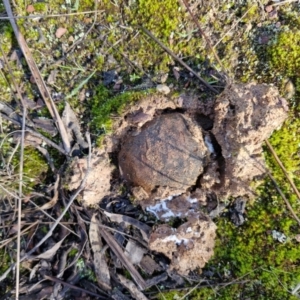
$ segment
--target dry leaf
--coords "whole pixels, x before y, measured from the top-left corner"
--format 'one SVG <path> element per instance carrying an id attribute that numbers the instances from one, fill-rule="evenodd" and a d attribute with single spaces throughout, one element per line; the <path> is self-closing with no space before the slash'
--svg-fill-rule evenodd
<path id="1" fill-rule="evenodd" d="M 150 275 L 152 275 L 155 271 L 159 271 L 158 272 L 162 270 L 161 266 L 152 259 L 149 255 L 145 255 L 141 261 L 139 265 L 142 269 L 145 272 Z"/>
<path id="2" fill-rule="evenodd" d="M 104 211 L 104 214 L 109 217 L 112 222 L 116 222 L 120 223 L 124 222 L 137 228 L 140 230 L 144 240 L 148 242 L 151 230 L 151 228 L 147 225 L 131 217 L 118 214 L 110 213 L 106 211 Z"/>
<path id="3" fill-rule="evenodd" d="M 67 31 L 67 29 L 62 27 L 59 27 L 56 32 L 55 34 L 57 38 L 61 38 Z"/>
<path id="4" fill-rule="evenodd" d="M 37 259 L 43 259 L 48 260 L 52 258 L 56 253 L 57 251 L 61 246 L 66 237 L 64 237 L 61 241 L 57 242 L 53 247 L 41 254 L 35 257 Z"/>
<path id="5" fill-rule="evenodd" d="M 46 132 L 50 134 L 52 137 L 55 136 L 58 132 L 57 128 L 56 128 L 54 123 L 52 119 L 40 118 L 36 118 L 32 120 L 34 122 L 34 126 L 41 129 Z"/>
<path id="6" fill-rule="evenodd" d="M 131 281 L 122 276 L 123 275 L 118 274 L 118 277 L 122 285 L 128 289 L 131 295 L 134 299 L 144 300 L 148 300 L 148 298 L 140 291 L 139 290 L 135 284 Z"/>
<path id="7" fill-rule="evenodd" d="M 133 264 L 139 264 L 141 261 L 144 255 L 147 251 L 146 249 L 138 246 L 137 243 L 132 240 L 129 240 L 126 246 L 125 251 L 125 256 L 128 257 Z"/>
<path id="8" fill-rule="evenodd" d="M 91 244 L 94 255 L 94 263 L 95 271 L 98 283 L 100 287 L 101 287 L 105 290 L 111 290 L 110 277 L 110 275 L 106 260 L 105 259 L 105 251 L 103 250 L 103 246 L 98 225 L 98 222 L 96 218 L 96 214 L 94 214 L 91 220 L 91 223 L 89 232 L 90 244 Z"/>
<path id="9" fill-rule="evenodd" d="M 73 136 L 75 137 L 76 141 L 80 146 L 80 147 L 84 149 L 88 148 L 88 144 L 84 140 L 81 133 L 80 129 L 80 125 L 75 113 L 70 106 L 68 102 L 66 102 L 62 117 L 62 120 L 66 128 L 68 136 L 70 141 L 73 142 Z"/>
<path id="10" fill-rule="evenodd" d="M 105 228 L 101 228 L 101 235 L 109 246 L 110 248 L 118 258 L 122 264 L 123 264 L 125 269 L 129 272 L 132 278 L 136 283 L 141 290 L 143 290 L 147 288 L 147 284 L 143 278 L 135 268 L 131 262 L 132 261 L 128 260 L 119 244 L 118 244 L 114 238 Z"/>
<path id="11" fill-rule="evenodd" d="M 18 223 L 13 225 L 9 231 L 9 235 L 11 235 L 17 233 L 19 229 L 21 230 L 24 225 L 25 222 L 22 221 L 21 224 L 21 228 L 19 228 L 19 224 Z"/>
<path id="12" fill-rule="evenodd" d="M 46 210 L 51 208 L 54 207 L 57 202 L 59 193 L 58 188 L 60 178 L 58 174 L 57 173 L 57 177 L 54 187 L 54 195 L 52 199 L 49 202 L 45 203 L 41 208 L 40 206 L 40 210 Z"/>

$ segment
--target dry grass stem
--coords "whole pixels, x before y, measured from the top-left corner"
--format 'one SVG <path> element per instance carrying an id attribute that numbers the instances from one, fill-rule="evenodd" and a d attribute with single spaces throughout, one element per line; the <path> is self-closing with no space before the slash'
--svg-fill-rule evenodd
<path id="1" fill-rule="evenodd" d="M 58 14 L 42 15 L 36 14 L 37 15 L 21 16 L 0 16 L 0 20 L 4 20 L 19 19 L 27 19 L 46 18 L 58 18 L 62 17 L 75 16 L 89 14 L 93 14 L 97 11 L 95 10 L 89 10 L 91 11 L 76 12 L 72 13 Z M 105 12 L 101 10 L 100 12 L 98 9 L 98 13 L 101 12 Z"/>
<path id="2" fill-rule="evenodd" d="M 60 117 L 56 107 L 47 87 L 39 71 L 24 37 L 19 30 L 15 20 L 11 17 L 10 21 L 19 45 L 22 51 L 33 76 L 38 87 L 41 95 L 51 115 L 57 126 L 61 136 L 62 142 L 63 142 L 65 151 L 68 153 L 70 152 L 71 148 L 67 133 L 63 123 Z M 4 5 L 7 13 L 9 17 L 13 16 L 10 4 L 8 0 L 3 0 Z"/>
<path id="3" fill-rule="evenodd" d="M 65 155 L 68 155 L 68 153 L 62 148 L 40 133 L 35 131 L 35 130 L 28 126 L 26 126 L 26 131 L 30 132 L 33 135 L 40 138 L 47 144 L 52 147 L 56 149 L 61 153 Z M 15 119 L 11 118 L 0 112 L 0 117 L 4 119 L 11 122 L 16 125 L 21 126 L 21 124 L 17 121 Z"/>
<path id="4" fill-rule="evenodd" d="M 293 190 L 297 196 L 298 197 L 298 201 L 300 201 L 300 194 L 296 186 L 293 181 L 288 174 L 287 170 L 286 170 L 281 161 L 276 153 L 274 149 L 268 140 L 265 140 L 265 142 L 270 151 L 278 164 L 282 170 L 285 176 L 289 182 Z"/>
<path id="5" fill-rule="evenodd" d="M 148 30 L 146 28 L 140 27 L 144 33 L 145 33 L 152 39 L 162 48 L 172 57 L 191 73 L 196 76 L 196 78 L 200 80 L 205 86 L 213 92 L 216 93 L 218 93 L 219 92 L 202 78 L 199 76 L 197 72 L 196 72 L 190 67 L 185 63 L 176 55 L 167 47 L 160 41 Z"/>
<path id="6" fill-rule="evenodd" d="M 24 155 L 25 139 L 25 135 L 26 115 L 27 111 L 25 106 L 23 106 L 23 113 L 22 128 L 20 153 L 19 182 L 19 197 L 20 198 L 16 199 L 16 203 L 18 203 L 18 224 L 17 245 L 17 249 L 16 270 L 16 299 L 19 299 L 19 294 L 20 272 L 20 264 L 21 242 L 21 230 L 22 208 L 22 199 L 23 175 Z"/>
<path id="7" fill-rule="evenodd" d="M 223 72 L 225 72 L 226 71 L 220 59 L 211 43 L 210 39 L 207 36 L 203 30 L 202 30 L 200 25 L 198 21 L 193 14 L 186 0 L 182 0 L 183 3 L 190 15 L 193 21 L 196 25 L 198 29 L 198 30 L 202 36 L 203 36 L 206 41 L 208 45 L 210 50 L 212 51 L 215 58 L 221 68 L 222 68 Z"/>
<path id="8" fill-rule="evenodd" d="M 237 21 L 233 23 L 230 29 L 218 40 L 212 48 L 215 49 L 222 40 L 237 26 L 254 6 L 253 4 L 248 10 L 247 8 L 247 10 Z"/>
<path id="9" fill-rule="evenodd" d="M 273 182 L 275 186 L 275 187 L 285 202 L 287 206 L 287 207 L 299 225 L 300 227 L 300 220 L 294 211 L 291 205 L 280 188 L 275 179 L 272 175 L 270 171 L 268 169 L 267 172 L 270 178 Z"/>
<path id="10" fill-rule="evenodd" d="M 279 2 L 275 3 L 272 3 L 272 6 L 278 6 L 286 4 L 295 2 L 299 2 L 299 0 L 287 0 Z"/>
<path id="11" fill-rule="evenodd" d="M 53 232 L 64 216 L 79 194 L 83 189 L 90 171 L 91 161 L 91 141 L 89 133 L 86 133 L 86 138 L 88 142 L 89 146 L 89 153 L 87 161 L 87 169 L 84 177 L 80 185 L 70 198 L 70 199 L 67 205 L 64 210 L 51 227 L 47 234 L 28 252 L 20 259 L 19 263 L 25 260 L 41 246 L 48 238 L 52 236 Z M 13 268 L 15 268 L 16 263 L 14 263 L 10 265 L 10 266 L 0 278 L 0 282 L 4 280 Z"/>
<path id="12" fill-rule="evenodd" d="M 98 294 L 92 292 L 88 290 L 86 290 L 82 288 L 80 288 L 69 283 L 63 281 L 57 278 L 51 276 L 45 275 L 44 274 L 44 278 L 48 280 L 50 280 L 54 282 L 59 283 L 68 287 L 72 289 L 78 290 L 91 295 L 97 297 L 97 299 L 101 299 L 106 300 L 110 298 L 106 297 L 105 297 Z"/>
<path id="13" fill-rule="evenodd" d="M 0 244 L 0 249 L 11 242 L 12 241 L 16 238 L 18 238 L 18 234 L 19 234 L 18 232 L 17 235 L 14 236 L 8 239 L 4 240 L 0 242 L 1 246 Z M 34 226 L 40 223 L 38 222 L 40 221 L 37 221 L 31 224 L 27 224 L 30 225 L 25 229 L 21 231 L 20 234 L 21 236 L 30 229 Z M 23 225 L 25 225 L 24 222 Z M 11 225 L 6 225 L 9 226 Z"/>

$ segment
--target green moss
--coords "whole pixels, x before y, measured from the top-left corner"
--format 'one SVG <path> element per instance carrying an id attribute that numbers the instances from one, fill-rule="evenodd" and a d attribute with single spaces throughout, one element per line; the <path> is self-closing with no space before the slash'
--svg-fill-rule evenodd
<path id="1" fill-rule="evenodd" d="M 247 221 L 242 227 L 236 227 L 224 218 L 221 218 L 218 222 L 218 236 L 215 249 L 215 255 L 206 268 L 214 271 L 215 283 L 221 275 L 222 281 L 229 282 L 236 280 L 237 282 L 224 287 L 212 284 L 212 286 L 198 289 L 191 293 L 186 299 L 227 299 L 229 300 L 247 298 L 248 299 L 279 299 L 298 299 L 290 294 L 291 290 L 300 282 L 300 271 L 299 267 L 300 255 L 298 242 L 291 239 L 297 231 L 297 223 L 287 214 L 285 206 L 283 202 L 278 196 L 275 189 L 267 179 L 264 186 L 259 189 L 260 196 L 247 210 Z M 288 241 L 282 244 L 272 238 L 272 230 L 276 230 L 283 233 L 288 237 Z M 186 292 L 174 292 L 163 294 L 168 299 L 176 299 L 183 296 Z M 161 295 L 160 299 L 164 299 Z"/>
<path id="2" fill-rule="evenodd" d="M 68 255 L 71 259 L 72 258 L 76 256 L 78 252 L 78 249 L 75 249 L 75 248 L 71 250 Z"/>
<path id="3" fill-rule="evenodd" d="M 86 267 L 85 262 L 81 257 L 80 260 L 79 258 L 76 264 L 77 269 L 78 267 L 78 273 L 80 274 L 81 278 L 86 278 L 91 281 L 96 282 L 97 280 L 95 273 L 88 267 Z"/>
<path id="4" fill-rule="evenodd" d="M 273 68 L 274 68 L 282 74 L 289 76 L 300 76 L 300 30 L 291 30 L 280 32 L 277 37 L 273 44 L 268 47 L 268 51 L 270 62 Z"/>
<path id="5" fill-rule="evenodd" d="M 43 180 L 45 177 L 48 170 L 48 165 L 45 159 L 40 152 L 35 149 L 31 147 L 25 147 L 24 152 L 23 178 L 24 185 L 23 186 L 23 192 L 25 193 L 30 192 L 33 187 L 39 184 L 43 184 Z M 15 172 L 17 172 L 19 165 L 19 154 L 16 154 L 13 159 L 13 164 L 15 168 Z"/>
<path id="6" fill-rule="evenodd" d="M 274 148 L 278 156 L 287 170 L 288 170 L 289 175 L 295 182 L 297 186 L 300 186 L 299 171 L 300 173 L 300 155 L 299 157 L 300 149 L 299 139 L 300 133 L 300 118 L 291 116 L 285 123 L 280 130 L 276 131 L 270 138 L 270 142 Z M 281 180 L 283 175 L 281 170 L 271 155 L 267 155 L 267 161 L 270 167 L 272 168 L 274 177 L 279 180 Z"/>
<path id="7" fill-rule="evenodd" d="M 11 259 L 9 253 L 6 252 L 4 248 L 3 248 L 1 249 L 0 250 L 0 273 L 2 274 L 6 271 L 9 266 L 11 262 Z"/>
<path id="8" fill-rule="evenodd" d="M 39 13 L 43 13 L 47 12 L 48 6 L 48 4 L 44 2 L 35 2 L 37 3 L 33 3 L 34 8 L 35 12 Z"/>
<path id="9" fill-rule="evenodd" d="M 124 108 L 128 105 L 140 99 L 150 91 L 134 92 L 127 92 L 114 96 L 112 94 L 108 89 L 101 85 L 96 89 L 94 98 L 89 102 L 91 115 L 91 125 L 94 132 L 100 135 L 98 139 L 98 145 L 101 144 L 101 140 L 103 139 L 103 134 L 111 132 L 112 128 L 113 121 L 112 116 L 121 114 Z"/>

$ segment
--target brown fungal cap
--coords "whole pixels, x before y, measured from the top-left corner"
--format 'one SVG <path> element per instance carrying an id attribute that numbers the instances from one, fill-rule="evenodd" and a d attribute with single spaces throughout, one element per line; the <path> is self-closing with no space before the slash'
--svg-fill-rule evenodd
<path id="1" fill-rule="evenodd" d="M 158 116 L 151 121 L 145 124 L 138 135 L 129 137 L 123 142 L 119 156 L 119 165 L 125 179 L 134 185 L 143 187 L 149 193 L 158 186 L 166 186 L 172 189 L 180 190 L 184 191 L 188 188 L 196 183 L 198 176 L 202 173 L 203 169 L 204 158 L 207 154 L 207 150 L 202 137 L 201 131 L 194 128 L 189 118 L 179 113 L 172 113 Z"/>

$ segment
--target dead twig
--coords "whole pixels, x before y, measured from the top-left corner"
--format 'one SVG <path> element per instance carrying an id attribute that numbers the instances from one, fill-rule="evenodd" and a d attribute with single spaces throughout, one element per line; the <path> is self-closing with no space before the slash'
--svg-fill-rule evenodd
<path id="1" fill-rule="evenodd" d="M 222 68 L 223 72 L 225 72 L 225 69 L 220 59 L 211 43 L 210 39 L 207 36 L 203 30 L 202 30 L 200 25 L 198 21 L 193 14 L 186 0 L 182 0 L 183 3 L 190 15 L 193 21 L 196 25 L 198 29 L 198 30 L 202 36 L 203 36 L 206 41 L 208 45 L 210 50 L 212 51 L 214 56 L 218 63 L 221 68 Z"/>
<path id="2" fill-rule="evenodd" d="M 97 280 L 98 283 L 101 288 L 107 291 L 111 290 L 111 281 L 109 269 L 106 260 L 105 255 L 105 251 L 108 245 L 104 246 L 101 239 L 100 228 L 99 228 L 97 223 L 96 214 L 94 214 L 91 220 L 91 222 L 89 232 L 89 238 L 92 250 L 94 255 L 93 258 L 94 264 L 94 268 Z"/>
<path id="3" fill-rule="evenodd" d="M 61 220 L 69 209 L 72 204 L 79 194 L 83 189 L 85 185 L 88 175 L 90 171 L 91 153 L 91 142 L 89 134 L 87 132 L 86 136 L 89 146 L 89 153 L 88 157 L 87 170 L 85 175 L 79 187 L 74 193 L 71 197 L 67 205 L 64 210 L 61 214 L 56 220 L 54 224 L 51 227 L 49 231 L 41 241 L 37 243 L 34 248 L 27 253 L 26 253 L 24 257 L 22 257 L 22 261 L 29 257 L 32 253 L 36 251 L 38 247 L 40 247 L 52 234 L 54 230 L 60 222 Z"/>
<path id="4" fill-rule="evenodd" d="M 218 91 L 208 83 L 201 77 L 190 67 L 184 62 L 167 47 L 153 35 L 150 31 L 143 27 L 140 27 L 144 33 L 148 35 L 151 38 L 162 48 L 172 57 L 177 61 L 185 68 L 195 76 L 209 89 L 215 93 L 218 93 Z"/>
<path id="5" fill-rule="evenodd" d="M 0 249 L 12 241 L 16 238 L 18 237 L 18 233 L 17 235 L 7 239 L 0 242 L 1 246 L 0 244 Z M 29 226 L 25 229 L 20 232 L 20 235 L 24 234 L 26 232 L 31 228 L 34 226 L 39 224 L 41 222 L 37 221 L 31 224 L 29 224 Z M 11 225 L 7 225 L 4 227 L 7 227 Z M 4 226 L 1 226 L 2 229 Z M 24 222 L 23 225 L 25 225 Z M 27 223 L 26 225 L 28 225 Z"/>
<path id="6" fill-rule="evenodd" d="M 298 198 L 299 201 L 300 199 L 300 194 L 296 186 L 293 181 L 288 174 L 287 170 L 286 170 L 281 161 L 276 153 L 274 149 L 268 140 L 265 140 L 265 142 L 271 153 L 282 170 L 285 176 L 289 182 L 291 186 Z"/>
<path id="7" fill-rule="evenodd" d="M 59 283 L 68 287 L 72 289 L 78 290 L 91 295 L 97 297 L 97 299 L 101 299 L 106 300 L 111 299 L 107 297 L 109 296 L 105 296 L 105 297 L 100 295 L 84 289 L 82 288 L 77 287 L 71 284 L 54 277 L 46 275 L 44 275 L 44 278 L 48 280 L 50 280 L 54 282 Z"/>
<path id="8" fill-rule="evenodd" d="M 35 252 L 48 238 L 52 236 L 53 232 L 63 217 L 69 209 L 72 204 L 84 187 L 88 176 L 90 171 L 91 163 L 91 142 L 89 133 L 86 133 L 86 138 L 88 142 L 89 146 L 89 152 L 87 166 L 87 170 L 83 179 L 80 185 L 76 191 L 74 192 L 64 210 L 51 227 L 47 234 L 28 252 L 20 259 L 20 263 L 21 262 L 29 258 L 31 254 Z M 16 263 L 14 263 L 10 265 L 10 266 L 0 278 L 0 282 L 4 280 L 12 269 L 15 268 Z"/>
<path id="9" fill-rule="evenodd" d="M 122 285 L 128 289 L 131 295 L 134 299 L 144 300 L 148 300 L 148 298 L 140 291 L 138 289 L 134 283 L 123 276 L 119 274 L 118 273 L 118 277 Z"/>
<path id="10" fill-rule="evenodd" d="M 252 7 L 255 5 L 252 5 L 239 19 L 234 22 L 229 30 L 219 39 L 213 47 L 214 50 L 220 42 L 233 30 L 233 28 L 237 26 L 241 21 L 248 13 Z"/>
<path id="11" fill-rule="evenodd" d="M 286 1 L 282 1 L 277 3 L 273 3 L 270 5 L 274 6 L 278 6 L 294 2 L 298 2 L 300 0 L 284 0 Z"/>
<path id="12" fill-rule="evenodd" d="M 20 158 L 19 179 L 19 196 L 18 201 L 16 198 L 16 203 L 18 203 L 18 220 L 17 249 L 16 270 L 16 299 L 19 299 L 19 293 L 20 271 L 20 264 L 21 242 L 21 229 L 22 207 L 22 198 L 23 176 L 24 154 L 25 138 L 26 108 L 27 107 L 23 106 L 23 119 L 22 124 L 21 145 Z"/>
<path id="13" fill-rule="evenodd" d="M 268 176 L 269 176 L 278 192 L 282 198 L 285 202 L 289 210 L 299 225 L 300 227 L 300 220 L 297 216 L 292 207 L 277 183 L 275 179 L 272 175 L 269 169 L 265 166 L 260 163 L 256 158 L 251 158 L 255 160 L 257 164 L 254 166 L 260 170 L 266 172 Z M 245 148 L 244 149 L 247 151 Z M 275 154 L 275 151 L 274 152 Z"/>
<path id="14" fill-rule="evenodd" d="M 0 20 L 4 20 L 19 19 L 29 19 L 46 18 L 65 17 L 69 16 L 73 16 L 89 14 L 94 14 L 96 11 L 94 10 L 90 10 L 92 11 L 75 12 L 73 13 L 57 14 L 43 15 L 37 14 L 26 16 L 10 16 L 0 17 Z M 98 11 L 99 12 L 105 12 L 102 10 Z"/>
<path id="15" fill-rule="evenodd" d="M 33 76 L 38 87 L 41 95 L 52 117 L 56 124 L 61 136 L 62 142 L 63 142 L 65 151 L 69 154 L 71 147 L 66 130 L 57 110 L 57 109 L 46 85 L 39 71 L 35 62 L 28 46 L 24 37 L 19 30 L 14 18 L 12 12 L 10 4 L 8 0 L 3 0 L 4 5 L 8 16 L 11 18 L 10 21 L 12 27 L 19 45 L 22 51 Z"/>
<path id="16" fill-rule="evenodd" d="M 98 8 L 98 0 L 94 0 L 94 4 L 95 8 L 94 13 L 94 19 L 92 24 L 85 34 L 84 35 L 84 36 L 75 42 L 67 51 L 67 53 L 68 53 L 84 40 L 86 37 L 91 31 L 95 26 L 97 18 Z"/>
<path id="17" fill-rule="evenodd" d="M 15 90 L 17 94 L 19 99 L 21 102 L 23 107 L 26 107 L 25 102 L 22 96 L 22 94 L 18 85 L 15 80 L 15 76 L 14 76 L 9 64 L 7 58 L 0 42 L 0 48 L 2 56 L 3 59 L 6 65 L 11 79 Z M 11 92 L 11 94 L 15 99 L 18 103 L 17 98 L 14 92 Z M 11 85 L 9 83 L 10 88 L 12 89 Z"/>
<path id="18" fill-rule="evenodd" d="M 30 127 L 29 126 L 25 126 L 26 131 L 30 132 L 33 135 L 40 138 L 47 144 L 52 147 L 56 149 L 61 153 L 65 155 L 68 155 L 68 153 L 62 148 L 53 142 L 52 141 Z M 0 116 L 4 119 L 11 122 L 16 125 L 21 126 L 20 122 L 0 112 Z"/>
<path id="19" fill-rule="evenodd" d="M 100 233 L 103 238 L 109 246 L 110 248 L 118 258 L 131 275 L 133 279 L 141 290 L 143 290 L 147 288 L 147 284 L 133 265 L 127 258 L 123 252 L 121 248 L 110 233 L 105 230 L 107 229 L 102 228 Z"/>
<path id="20" fill-rule="evenodd" d="M 270 178 L 273 182 L 274 185 L 278 192 L 285 202 L 287 207 L 299 225 L 300 227 L 300 220 L 294 211 L 291 205 L 280 188 L 275 179 L 272 175 L 270 171 L 268 169 L 267 172 Z"/>

